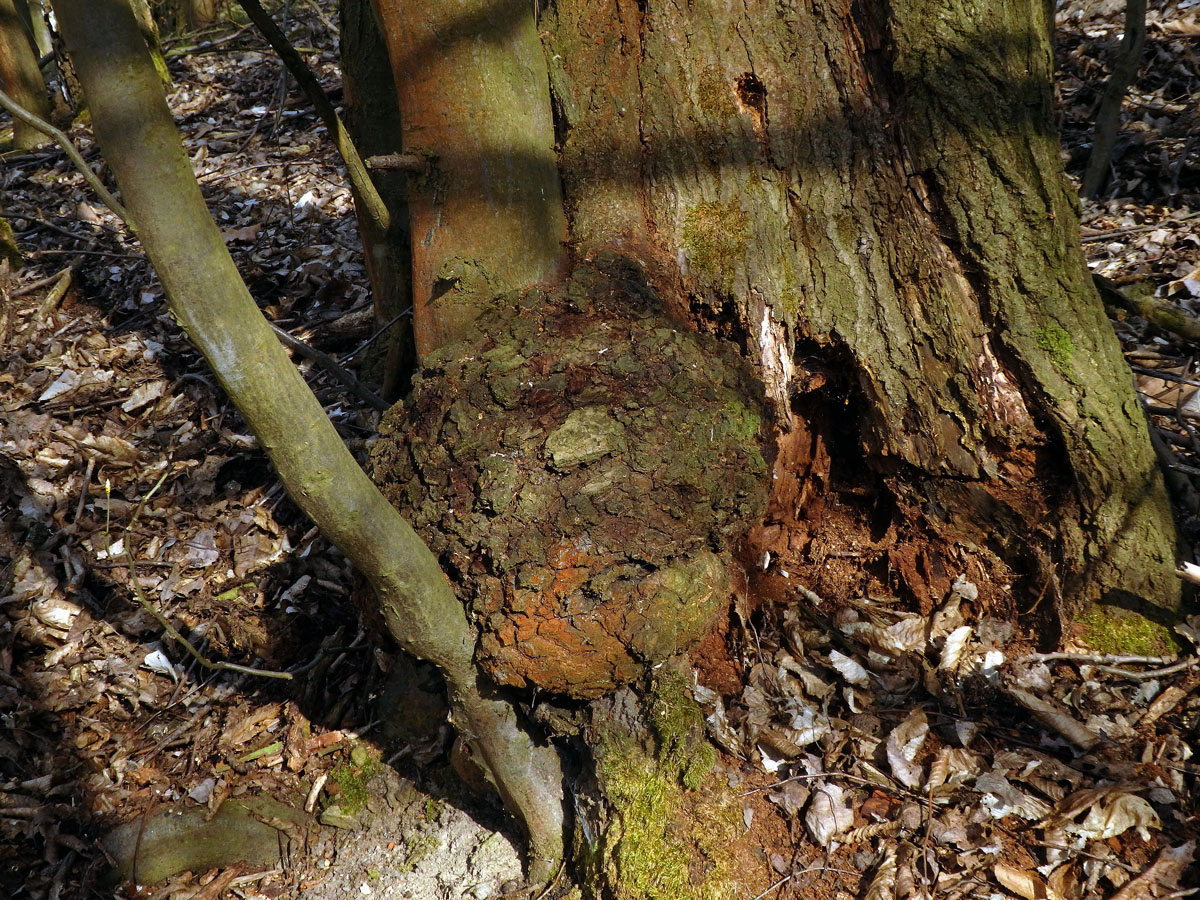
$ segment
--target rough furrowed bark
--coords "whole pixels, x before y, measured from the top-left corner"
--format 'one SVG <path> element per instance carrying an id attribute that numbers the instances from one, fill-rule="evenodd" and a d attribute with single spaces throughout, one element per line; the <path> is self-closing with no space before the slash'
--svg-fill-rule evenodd
<path id="1" fill-rule="evenodd" d="M 835 401 L 853 418 L 838 425 L 897 498 L 901 513 L 924 519 L 966 552 L 995 556 L 1048 591 L 1064 621 L 1092 600 L 1137 596 L 1153 616 L 1170 618 L 1178 602 L 1171 512 L 1130 381 L 1078 250 L 1078 212 L 1065 185 L 1052 124 L 1048 25 L 1042 3 L 923 2 L 801 5 L 785 0 L 680 5 L 562 0 L 545 17 L 567 210 L 580 256 L 613 246 L 640 258 L 669 308 L 742 341 L 795 435 L 812 426 L 806 415 Z"/>
<path id="2" fill-rule="evenodd" d="M 536 746 L 518 724 L 510 704 L 480 696 L 472 654 L 475 640 L 462 608 L 430 552 L 360 469 L 266 323 L 242 281 L 205 206 L 155 72 L 126 0 L 63 0 L 55 5 L 64 38 L 88 97 L 98 141 L 165 290 L 174 316 L 207 360 L 272 461 L 290 495 L 373 585 L 386 624 L 404 650 L 438 665 L 449 682 L 454 718 L 480 753 L 510 807 L 531 831 L 531 875 L 535 881 L 548 879 L 562 854 L 561 779 L 554 750 Z"/>

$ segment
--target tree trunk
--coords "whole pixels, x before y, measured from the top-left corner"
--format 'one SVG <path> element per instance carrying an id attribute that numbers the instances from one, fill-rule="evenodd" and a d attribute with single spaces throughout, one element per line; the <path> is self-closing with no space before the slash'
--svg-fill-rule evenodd
<path id="1" fill-rule="evenodd" d="M 18 0 L 0 0 L 0 88 L 22 107 L 45 121 L 50 118 L 50 105 L 45 83 L 38 66 L 33 44 L 33 35 L 26 32 L 29 10 L 18 10 Z M 38 130 L 13 117 L 13 148 L 23 150 L 35 148 L 50 142 L 50 138 Z"/>
<path id="2" fill-rule="evenodd" d="M 800 562 L 794 578 L 830 592 L 901 595 L 928 611 L 962 571 L 978 580 L 983 611 L 1028 621 L 1048 644 L 1094 603 L 1106 624 L 1150 621 L 1164 647 L 1179 606 L 1173 518 L 1139 403 L 1080 250 L 1077 201 L 1066 186 L 1052 123 L 1050 6 L 1036 0 L 1011 3 L 751 0 L 747 3 L 558 0 L 537 21 L 547 69 L 537 71 L 528 5 L 449 4 L 435 15 L 417 4 L 376 0 L 395 73 L 407 152 L 429 155 L 431 175 L 410 181 L 417 344 L 424 370 L 408 406 L 389 415 L 375 470 L 393 500 L 418 517 L 484 630 L 479 656 L 493 680 L 590 698 L 637 679 L 640 666 L 666 664 L 698 634 L 668 603 L 643 624 L 648 595 L 632 592 L 625 617 L 607 606 L 626 577 L 589 569 L 613 534 L 625 533 L 644 582 L 675 564 L 646 557 L 645 536 L 617 485 L 645 485 L 639 509 L 647 523 L 661 520 L 664 483 L 694 497 L 700 483 L 660 473 L 697 452 L 661 444 L 663 467 L 609 464 L 636 451 L 636 416 L 665 397 L 648 381 L 645 394 L 620 393 L 650 368 L 626 361 L 588 365 L 581 353 L 646 356 L 638 335 L 648 295 L 670 321 L 732 341 L 760 377 L 778 433 L 769 509 L 747 544 L 755 559 L 786 549 Z M 583 868 L 615 896 L 645 895 L 618 831 L 651 816 L 627 788 L 628 762 L 639 768 L 647 723 L 659 750 L 652 793 L 687 776 L 687 745 L 656 722 L 653 696 L 638 727 L 623 693 L 597 701 L 594 719 L 625 723 L 589 738 L 606 798 L 624 808 L 617 832 L 588 837 Z M 554 187 L 544 191 L 545 118 L 551 114 L 570 258 L 582 262 L 564 285 L 510 295 L 559 271 L 550 249 L 559 230 Z M 526 190 L 485 191 L 497 161 L 521 154 Z M 652 326 L 671 372 L 691 353 L 659 322 Z M 864 552 L 861 564 L 830 566 L 827 533 Z M 729 595 L 738 573 L 723 556 L 724 574 L 690 580 Z M 565 462 L 558 460 L 564 431 L 584 435 Z M 712 612 L 706 594 L 679 607 L 702 618 Z M 651 858 L 642 873 L 655 885 L 665 867 Z M 625 296 L 627 322 L 604 304 Z M 718 414 L 712 433 L 736 432 Z M 509 295 L 487 313 L 490 293 Z M 601 650 L 617 639 L 629 654 Z M 543 262 L 515 269 L 511 257 Z M 520 121 L 520 142 L 504 128 Z"/>
<path id="3" fill-rule="evenodd" d="M 383 397 L 392 403 L 407 391 L 410 372 L 415 368 L 416 358 L 411 318 L 406 317 L 412 308 L 410 233 L 405 174 L 378 170 L 372 178 L 391 215 L 387 234 L 379 234 L 371 217 L 359 213 L 358 218 L 371 285 L 376 325 L 382 328 L 392 323 L 384 340 Z M 340 5 L 340 44 L 345 98 L 345 122 L 362 157 L 399 153 L 403 145 L 398 108 L 387 51 L 368 0 L 345 0 Z"/>
<path id="4" fill-rule="evenodd" d="M 572 239 L 579 257 L 612 247 L 642 258 L 678 314 L 735 337 L 753 358 L 790 431 L 785 442 L 794 449 L 835 442 L 843 471 L 810 472 L 825 484 L 857 480 L 845 467 L 862 465 L 885 484 L 896 502 L 895 522 L 920 523 L 944 537 L 945 558 L 925 570 L 961 571 L 963 550 L 999 558 L 1036 594 L 1047 591 L 1064 622 L 1092 601 L 1137 602 L 1170 611 L 1178 605 L 1172 518 L 1138 402 L 1080 252 L 1077 205 L 1063 177 L 1052 117 L 1050 23 L 1042 3 L 922 2 L 794 5 L 788 2 L 652 4 L 560 1 L 542 22 L 562 142 L 561 164 Z M 904 587 L 923 601 L 945 589 L 945 577 L 924 576 L 895 552 Z M 824 505 L 821 484 L 792 486 L 806 500 L 786 511 L 815 520 Z M 851 424 L 833 427 L 831 396 Z"/>
<path id="5" fill-rule="evenodd" d="M 270 329 L 239 276 L 216 225 L 210 217 L 164 97 L 162 87 L 126 0 L 61 0 L 54 7 L 91 111 L 98 143 L 122 191 L 122 197 L 168 297 L 173 314 L 206 359 L 271 460 L 289 494 L 364 575 L 376 591 L 381 615 L 400 645 L 415 656 L 435 663 L 447 679 L 453 718 L 493 778 L 506 803 L 528 828 L 531 838 L 531 879 L 543 883 L 554 873 L 562 854 L 562 794 L 558 758 L 550 748 L 536 746 L 521 728 L 511 704 L 480 691 L 473 659 L 474 635 L 463 611 L 432 554 L 363 473 Z"/>

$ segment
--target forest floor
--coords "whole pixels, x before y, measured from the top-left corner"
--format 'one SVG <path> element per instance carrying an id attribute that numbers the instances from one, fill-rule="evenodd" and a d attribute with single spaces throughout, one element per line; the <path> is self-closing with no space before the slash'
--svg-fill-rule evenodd
<path id="1" fill-rule="evenodd" d="M 357 622 L 355 574 L 289 501 L 256 443 L 164 306 L 161 289 L 140 247 L 98 203 L 60 149 L 52 148 L 0 158 L 0 197 L 25 259 L 19 274 L 0 269 L 0 897 L 52 900 L 117 896 L 182 900 L 273 897 L 488 898 L 518 883 L 520 838 L 497 805 L 462 788 L 450 765 L 452 737 L 435 674 L 379 647 Z M 1200 735 L 1200 631 L 1183 628 L 1184 655 L 1106 658 L 1103 646 L 1037 655 L 1009 623 L 981 613 L 970 573 L 957 579 L 929 617 L 877 596 L 803 593 L 789 578 L 822 552 L 835 571 L 861 566 L 870 549 L 809 545 L 770 560 L 755 582 L 769 596 L 705 645 L 696 696 L 720 753 L 716 771 L 735 807 L 742 871 L 729 889 L 730 900 L 1016 896 L 1034 900 L 1181 898 L 1200 880 L 1191 861 L 1200 832 L 1200 769 L 1191 758 Z M 370 383 L 372 317 L 356 224 L 340 165 L 308 105 L 254 31 L 227 24 L 172 45 L 170 102 L 206 196 L 250 290 L 272 322 L 351 367 Z M 1144 303 L 1111 314 L 1172 465 L 1172 487 L 1188 541 L 1200 539 L 1200 374 L 1200 2 L 1152 3 L 1145 64 L 1130 94 L 1105 199 L 1083 204 L 1083 239 L 1092 270 Z M 1058 91 L 1068 169 L 1077 177 L 1086 161 L 1091 116 L 1121 31 L 1121 2 L 1061 4 Z M 286 863 L 223 865 L 229 854 L 196 837 L 225 811 L 266 796 L 296 813 L 267 816 L 292 848 Z M 337 102 L 340 82 L 333 25 L 318 4 L 295 4 L 288 31 Z M 296 358 L 348 444 L 361 455 L 378 418 L 318 364 Z M 145 888 L 109 886 L 110 856 L 130 859 L 141 882 L 154 858 L 174 855 L 184 868 Z M 205 669 L 167 637 L 153 607 L 208 656 L 292 677 Z M 170 832 L 163 811 L 200 810 L 187 832 Z M 816 604 L 837 627 L 837 645 L 805 616 Z M 70 134 L 92 164 L 100 163 L 86 127 Z M 235 832 L 246 857 L 260 849 L 255 828 Z"/>

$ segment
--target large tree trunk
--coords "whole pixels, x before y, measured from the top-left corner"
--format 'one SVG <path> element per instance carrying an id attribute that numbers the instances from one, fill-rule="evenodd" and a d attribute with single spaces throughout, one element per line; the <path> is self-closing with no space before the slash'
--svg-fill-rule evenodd
<path id="1" fill-rule="evenodd" d="M 1063 177 L 1052 121 L 1050 23 L 1043 3 L 838 3 L 671 4 L 562 0 L 540 20 L 552 102 L 528 44 L 533 16 L 527 6 L 503 5 L 486 16 L 468 2 L 428 18 L 420 7 L 379 0 L 410 152 L 430 154 L 432 174 L 410 185 L 418 350 L 423 355 L 461 334 L 488 296 L 552 274 L 557 194 L 546 182 L 543 160 L 552 108 L 571 245 L 578 260 L 612 249 L 638 260 L 674 318 L 734 339 L 758 368 L 783 428 L 783 454 L 808 469 L 781 471 L 773 516 L 821 524 L 830 485 L 882 488 L 873 519 L 890 519 L 902 538 L 887 551 L 895 587 L 926 604 L 975 558 L 999 565 L 1029 597 L 1045 596 L 1044 638 L 1096 600 L 1168 619 L 1179 600 L 1171 513 L 1140 409 L 1079 249 L 1077 204 Z M 938 551 L 908 549 L 906 536 L 935 541 Z M 514 121 L 522 123 L 520 141 L 508 147 Z M 771 549 L 771 529 L 760 534 L 760 548 Z M 1002 603 L 1000 584 L 986 600 Z"/>
<path id="2" fill-rule="evenodd" d="M 599 580 L 580 593 L 595 546 L 620 530 L 596 518 L 510 513 L 552 481 L 566 498 L 597 494 L 627 513 L 606 491 L 623 476 L 579 479 L 555 460 L 560 434 L 589 416 L 591 464 L 627 449 L 629 397 L 611 389 L 615 369 L 581 363 L 580 344 L 608 353 L 578 316 L 582 308 L 631 343 L 637 331 L 581 287 L 592 274 L 500 306 L 534 325 L 506 328 L 490 297 L 556 275 L 557 191 L 544 186 L 543 156 L 552 114 L 568 246 L 575 261 L 596 260 L 627 295 L 632 320 L 649 292 L 671 320 L 732 340 L 756 370 L 773 409 L 778 447 L 769 513 L 749 542 L 757 552 L 787 549 L 802 567 L 792 574 L 820 590 L 896 593 L 929 609 L 961 571 L 979 580 L 984 608 L 1014 618 L 1029 609 L 1047 643 L 1091 603 L 1113 619 L 1140 615 L 1157 622 L 1163 643 L 1179 603 L 1173 519 L 1141 410 L 1079 248 L 1077 203 L 1064 179 L 1052 117 L 1050 22 L 1042 2 L 748 2 L 743 4 L 557 0 L 537 23 L 547 68 L 538 72 L 528 44 L 534 17 L 527 4 L 448 3 L 436 16 L 407 0 L 377 0 L 404 117 L 405 151 L 428 155 L 432 173 L 410 183 L 417 347 L 426 365 L 409 411 L 393 412 L 376 476 L 395 480 L 390 495 L 427 525 L 484 629 L 480 656 L 493 679 L 588 698 L 633 679 L 638 668 L 597 647 L 616 635 L 637 662 L 659 663 L 696 635 L 671 614 L 656 615 L 665 638 L 648 651 L 644 623 L 624 633 Z M 599 763 L 637 757 L 637 736 L 592 736 Z M 619 862 L 592 870 L 618 896 L 642 892 Z M 527 164 L 503 172 L 527 184 L 492 193 L 482 188 L 511 155 Z M 831 567 L 827 532 L 843 536 L 861 562 Z M 652 471 L 642 507 L 648 520 L 662 510 Z M 619 804 L 623 776 L 610 767 L 600 787 Z M 594 709 L 627 720 L 628 703 L 603 700 Z M 531 333 L 542 334 L 544 352 L 512 351 Z M 590 847 L 619 861 L 620 836 Z M 631 262 L 636 276 L 613 276 L 613 253 Z M 658 758 L 672 778 L 686 774 L 670 751 Z M 520 142 L 498 146 L 511 122 L 521 122 Z M 642 531 L 626 521 L 634 560 Z M 562 372 L 561 404 L 545 375 Z M 517 438 L 494 422 L 507 409 Z M 624 812 L 626 826 L 641 814 L 635 801 Z"/>
<path id="3" fill-rule="evenodd" d="M 1063 177 L 1052 116 L 1050 26 L 1043 3 L 821 3 L 670 4 L 568 0 L 543 20 L 562 144 L 561 160 L 572 238 L 581 256 L 612 246 L 642 258 L 680 315 L 728 333 L 746 346 L 788 422 L 790 446 L 811 458 L 813 443 L 840 442 L 842 465 L 864 466 L 884 481 L 896 502 L 895 519 L 941 533 L 946 557 L 919 570 L 894 553 L 904 586 L 924 600 L 973 553 L 997 557 L 1055 601 L 1064 621 L 1091 601 L 1140 601 L 1170 611 L 1178 603 L 1172 518 L 1140 409 L 1079 249 L 1077 204 Z M 823 508 L 821 484 L 796 487 L 801 518 Z M 832 429 L 828 398 L 835 393 L 853 425 Z M 827 483 L 857 479 L 834 471 L 809 473 Z"/>

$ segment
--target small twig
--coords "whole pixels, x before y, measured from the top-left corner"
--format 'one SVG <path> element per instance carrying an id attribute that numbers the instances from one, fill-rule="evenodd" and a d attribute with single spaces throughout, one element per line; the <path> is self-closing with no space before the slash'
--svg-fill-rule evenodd
<path id="1" fill-rule="evenodd" d="M 65 273 L 71 270 L 68 268 L 24 285 L 17 289 L 11 292 L 10 297 L 15 299 L 26 295 L 59 280 Z"/>
<path id="2" fill-rule="evenodd" d="M 430 163 L 428 159 L 420 154 L 410 153 L 388 154 L 371 156 L 365 161 L 367 168 L 374 170 L 397 170 L 412 174 L 428 174 L 430 170 Z"/>
<path id="3" fill-rule="evenodd" d="M 1164 657 L 1158 656 L 1128 656 L 1112 654 L 1071 652 L 1052 652 L 1048 653 L 1028 653 L 1020 657 L 1018 661 L 1032 660 L 1038 662 L 1063 661 L 1113 665 L 1130 664 L 1161 665 L 1172 661 Z"/>
<path id="4" fill-rule="evenodd" d="M 1195 211 L 1179 217 L 1139 226 L 1134 226 L 1108 231 L 1102 231 L 1081 235 L 1081 243 L 1096 242 L 1113 238 L 1151 231 L 1168 226 L 1172 224 L 1181 223 L 1200 216 L 1200 211 Z"/>
<path id="5" fill-rule="evenodd" d="M 761 900 L 776 889 L 790 880 L 795 876 L 790 874 L 781 879 L 753 898 L 753 900 Z"/>
<path id="6" fill-rule="evenodd" d="M 1200 381 L 1173 373 L 1168 371 L 1134 365 L 1130 365 L 1130 369 L 1135 373 L 1161 379 L 1167 381 L 1196 387 L 1200 387 Z"/>
<path id="7" fill-rule="evenodd" d="M 309 359 L 321 366 L 345 385 L 350 391 L 374 409 L 382 411 L 389 409 L 391 405 L 360 383 L 354 375 L 339 364 L 336 360 L 280 328 L 273 323 L 268 323 L 281 342 L 304 357 Z"/>
<path id="8" fill-rule="evenodd" d="M 65 133 L 21 106 L 0 89 L 0 104 L 15 117 L 52 138 L 64 151 L 105 205 L 118 216 L 130 231 L 137 233 L 127 212 L 105 187 L 96 175 L 87 165 L 82 156 Z"/>
<path id="9" fill-rule="evenodd" d="M 348 362 L 360 354 L 381 337 L 396 323 L 401 319 L 412 314 L 412 307 L 411 306 L 394 316 L 381 326 L 371 335 L 350 353 L 343 358 L 343 362 Z"/>
<path id="10" fill-rule="evenodd" d="M 168 620 L 145 598 L 139 582 L 132 550 L 132 535 L 135 524 L 145 504 L 161 486 L 169 475 L 171 469 L 167 468 L 150 490 L 138 502 L 125 533 L 125 555 L 129 570 L 130 581 L 137 601 L 146 611 L 156 619 L 170 638 L 178 643 L 202 666 L 212 671 L 232 671 L 238 673 L 285 680 L 290 680 L 294 677 L 288 672 L 265 670 L 222 661 L 214 662 L 204 656 L 170 624 Z"/>

